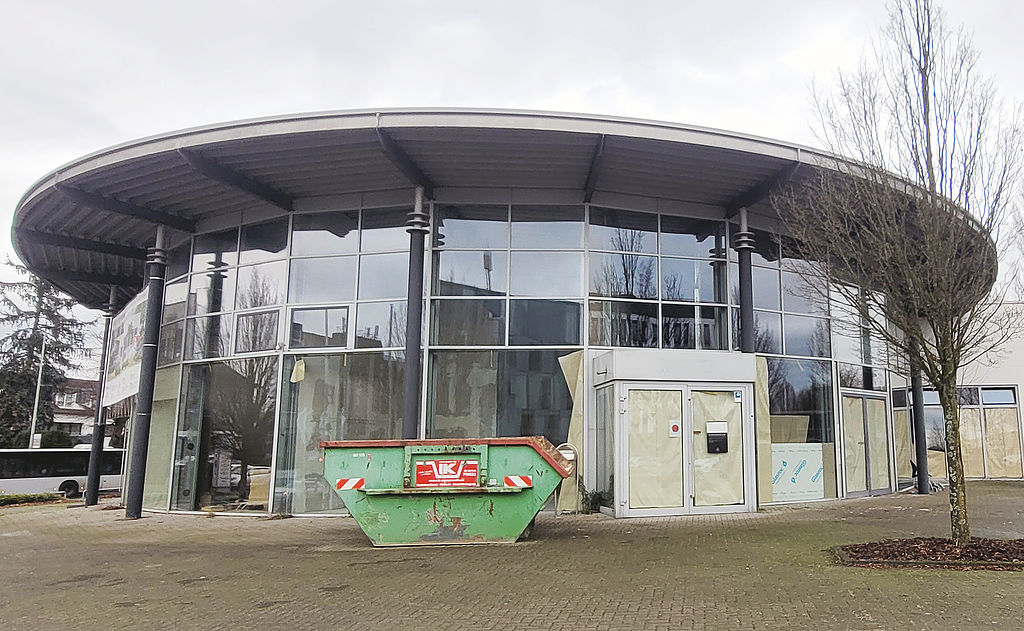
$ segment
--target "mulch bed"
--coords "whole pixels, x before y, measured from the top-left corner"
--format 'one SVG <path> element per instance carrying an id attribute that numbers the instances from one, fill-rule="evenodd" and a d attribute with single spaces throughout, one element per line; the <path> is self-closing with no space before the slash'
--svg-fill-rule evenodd
<path id="1" fill-rule="evenodd" d="M 955 547 L 950 539 L 920 537 L 908 539 L 891 539 L 867 543 L 836 546 L 832 550 L 839 562 L 844 565 L 879 568 L 908 567 L 970 570 L 975 569 L 1024 571 L 1024 539 L 1009 540 L 972 538 L 968 544 L 959 548 Z"/>

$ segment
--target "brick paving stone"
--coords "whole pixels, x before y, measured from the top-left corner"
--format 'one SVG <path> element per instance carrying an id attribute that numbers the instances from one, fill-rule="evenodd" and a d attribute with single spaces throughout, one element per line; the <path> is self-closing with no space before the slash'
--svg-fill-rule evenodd
<path id="1" fill-rule="evenodd" d="M 897 536 L 945 536 L 948 531 L 947 493 L 928 496 L 899 495 L 774 508 L 751 514 L 617 520 L 602 515 L 540 516 L 530 540 L 510 545 L 427 547 L 373 549 L 351 519 L 299 518 L 279 520 L 151 514 L 138 521 L 123 521 L 123 511 L 56 505 L 0 509 L 0 581 L 2 588 L 1 630 L 118 629 L 543 629 L 547 630 L 692 629 L 1018 629 L 1024 627 L 1024 573 L 904 569 L 880 570 L 841 567 L 831 562 L 827 549 L 833 545 Z M 974 535 L 1024 538 L 1024 482 L 979 482 L 968 485 Z"/>

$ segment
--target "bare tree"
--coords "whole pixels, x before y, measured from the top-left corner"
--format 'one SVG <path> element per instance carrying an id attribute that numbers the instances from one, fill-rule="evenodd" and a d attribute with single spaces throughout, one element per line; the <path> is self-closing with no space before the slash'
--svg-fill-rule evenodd
<path id="1" fill-rule="evenodd" d="M 1006 108 L 998 98 L 992 81 L 979 75 L 978 54 L 964 29 L 950 29 L 943 11 L 928 0 L 895 0 L 890 6 L 890 23 L 873 49 L 852 72 L 839 72 L 834 92 L 815 95 L 818 137 L 836 158 L 775 199 L 776 210 L 786 218 L 799 256 L 819 263 L 817 278 L 807 278 L 822 295 L 831 295 L 854 308 L 862 323 L 893 349 L 916 363 L 937 391 L 944 415 L 952 536 L 956 546 L 968 542 L 970 534 L 959 433 L 957 372 L 1021 329 L 1019 311 L 1001 306 L 1012 279 L 997 275 L 998 263 L 1012 245 L 1008 222 L 1015 214 L 1022 162 L 1021 108 Z"/>

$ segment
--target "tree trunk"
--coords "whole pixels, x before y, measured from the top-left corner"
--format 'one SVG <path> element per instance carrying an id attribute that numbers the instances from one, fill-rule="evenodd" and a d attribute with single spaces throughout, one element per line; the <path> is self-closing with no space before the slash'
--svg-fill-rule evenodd
<path id="1" fill-rule="evenodd" d="M 945 439 L 950 508 L 951 538 L 955 546 L 960 547 L 967 544 L 970 539 L 970 533 L 964 471 L 960 439 L 959 406 L 955 376 L 936 386 L 943 411 L 945 430 Z"/>

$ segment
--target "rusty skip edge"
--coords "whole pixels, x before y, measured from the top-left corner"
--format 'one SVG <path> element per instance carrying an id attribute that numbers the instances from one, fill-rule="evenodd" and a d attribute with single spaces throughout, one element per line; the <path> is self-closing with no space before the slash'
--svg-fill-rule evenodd
<path id="1" fill-rule="evenodd" d="M 479 445 L 498 446 L 530 446 L 564 478 L 570 477 L 575 469 L 575 462 L 565 459 L 544 436 L 527 436 L 525 437 L 437 439 L 410 440 L 361 440 L 339 441 L 323 441 L 319 443 L 322 449 L 337 448 L 360 449 L 371 448 L 394 447 Z"/>

